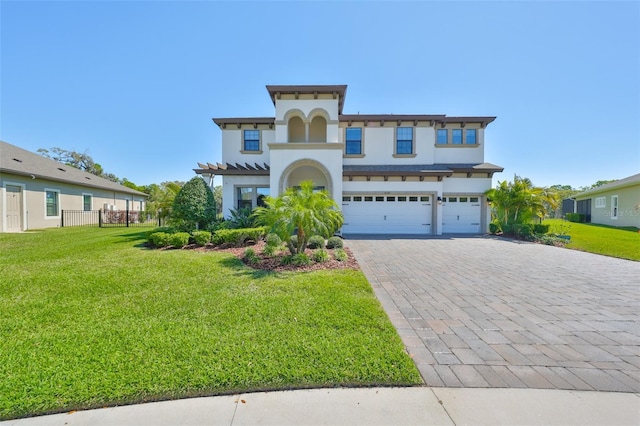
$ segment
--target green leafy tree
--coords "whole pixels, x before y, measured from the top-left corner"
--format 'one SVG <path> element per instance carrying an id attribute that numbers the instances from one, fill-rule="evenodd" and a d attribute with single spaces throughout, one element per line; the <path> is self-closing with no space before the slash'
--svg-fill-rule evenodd
<path id="1" fill-rule="evenodd" d="M 76 151 L 71 151 L 56 147 L 48 149 L 41 148 L 36 151 L 46 157 L 52 159 L 61 163 L 87 172 L 100 177 L 110 180 L 114 182 L 121 183 L 120 179 L 111 173 L 106 173 L 101 165 L 95 162 L 91 156 L 87 153 L 80 153 Z"/>
<path id="2" fill-rule="evenodd" d="M 176 196 L 184 184 L 182 181 L 166 181 L 159 184 L 152 184 L 142 187 L 142 191 L 149 195 L 146 204 L 146 210 L 155 215 L 157 214 L 161 219 L 166 219 L 170 217 L 174 200 Z"/>
<path id="3" fill-rule="evenodd" d="M 202 178 L 198 177 L 194 177 L 183 186 L 175 197 L 170 218 L 172 223 L 177 227 L 186 231 L 191 231 L 195 229 L 204 229 L 215 220 L 215 209 L 213 193 Z"/>
<path id="4" fill-rule="evenodd" d="M 506 225 L 513 224 L 529 223 L 535 218 L 543 219 L 549 211 L 554 211 L 558 206 L 560 201 L 556 191 L 550 188 L 535 187 L 529 178 L 521 178 L 515 174 L 513 182 L 499 181 L 497 187 L 488 190 L 485 194 L 492 202 L 494 216 L 501 223 Z"/>
<path id="5" fill-rule="evenodd" d="M 313 181 L 305 181 L 300 184 L 300 188 L 289 188 L 280 197 L 265 197 L 265 207 L 259 207 L 255 209 L 254 214 L 257 222 L 270 228 L 269 232 L 277 234 L 282 240 L 286 242 L 292 254 L 303 253 L 311 236 L 318 235 L 328 238 L 342 226 L 344 220 L 337 204 L 331 199 L 326 191 L 314 191 Z M 296 236 L 292 243 L 292 235 Z"/>
<path id="6" fill-rule="evenodd" d="M 213 192 L 216 209 L 216 217 L 220 216 L 222 213 L 222 185 L 218 185 L 214 187 Z"/>

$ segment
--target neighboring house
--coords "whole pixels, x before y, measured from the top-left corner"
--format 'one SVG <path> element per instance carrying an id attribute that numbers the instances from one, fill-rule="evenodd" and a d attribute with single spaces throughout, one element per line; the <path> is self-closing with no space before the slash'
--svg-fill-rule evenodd
<path id="1" fill-rule="evenodd" d="M 632 176 L 609 183 L 575 195 L 575 212 L 585 214 L 587 222 L 615 226 L 631 226 L 640 228 L 640 173 Z"/>
<path id="2" fill-rule="evenodd" d="M 483 192 L 491 188 L 493 174 L 504 169 L 484 161 L 485 128 L 496 117 L 448 117 L 444 115 L 342 114 L 347 85 L 311 86 L 266 86 L 275 108 L 275 117 L 213 118 L 222 131 L 222 164 L 200 163 L 196 173 L 210 177 L 221 175 L 223 179 L 223 205 L 225 218 L 234 208 L 260 206 L 265 195 L 278 196 L 287 188 L 299 185 L 301 181 L 312 180 L 317 188 L 326 190 L 341 208 L 345 219 L 342 230 L 343 234 L 409 234 L 480 233 L 487 231 L 490 218 L 490 210 Z"/>
<path id="3" fill-rule="evenodd" d="M 0 140 L 0 232 L 12 232 L 61 226 L 61 210 L 82 210 L 87 211 L 103 209 L 112 210 L 144 210 L 147 195 L 119 184 L 25 150 Z"/>

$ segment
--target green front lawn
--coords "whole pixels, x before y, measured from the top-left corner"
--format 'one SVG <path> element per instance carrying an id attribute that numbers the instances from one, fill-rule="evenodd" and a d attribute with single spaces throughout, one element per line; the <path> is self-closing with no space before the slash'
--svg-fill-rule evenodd
<path id="1" fill-rule="evenodd" d="M 571 238 L 570 242 L 566 245 L 567 248 L 599 254 L 626 259 L 635 260 L 640 260 L 640 234 L 637 228 L 616 228 L 603 225 L 576 223 L 567 222 L 560 219 L 544 220 L 545 223 L 550 225 L 550 232 L 553 233 L 563 228 L 568 229 L 567 233 Z"/>
<path id="2" fill-rule="evenodd" d="M 215 251 L 149 250 L 143 247 L 143 232 L 135 229 L 106 229 L 68 228 L 20 234 L 0 234 L 0 419 L 124 403 L 257 390 L 336 386 L 411 385 L 423 382 L 361 271 L 347 270 L 304 273 L 270 273 L 253 271 L 230 254 Z"/>

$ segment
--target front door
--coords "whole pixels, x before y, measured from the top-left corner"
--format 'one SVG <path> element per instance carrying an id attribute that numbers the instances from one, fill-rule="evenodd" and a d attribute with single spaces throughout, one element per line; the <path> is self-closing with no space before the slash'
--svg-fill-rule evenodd
<path id="1" fill-rule="evenodd" d="M 18 232 L 23 230 L 22 205 L 22 189 L 20 186 L 8 185 L 6 187 L 6 206 L 7 232 Z"/>

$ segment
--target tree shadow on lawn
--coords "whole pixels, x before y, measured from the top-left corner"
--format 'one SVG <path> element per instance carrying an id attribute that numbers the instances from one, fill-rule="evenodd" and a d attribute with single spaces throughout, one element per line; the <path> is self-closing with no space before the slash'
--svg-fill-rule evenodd
<path id="1" fill-rule="evenodd" d="M 254 279 L 258 279 L 266 277 L 273 277 L 278 278 L 282 275 L 278 272 L 265 270 L 255 269 L 247 265 L 240 259 L 236 255 L 231 257 L 226 257 L 220 260 L 219 259 L 219 264 L 227 268 L 234 270 L 235 275 Z"/>

